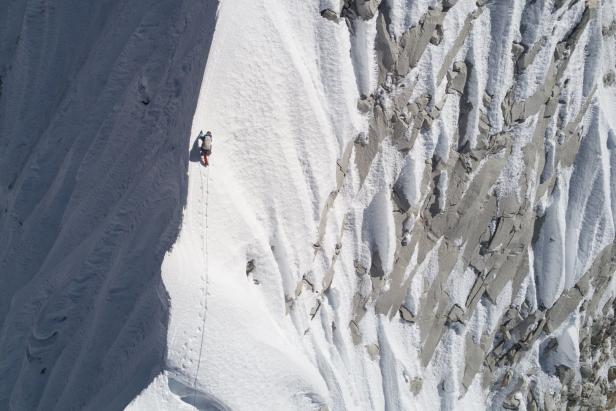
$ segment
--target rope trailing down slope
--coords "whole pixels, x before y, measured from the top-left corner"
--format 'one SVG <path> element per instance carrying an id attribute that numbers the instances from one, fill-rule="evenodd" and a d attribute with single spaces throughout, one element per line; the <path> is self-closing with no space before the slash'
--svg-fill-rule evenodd
<path id="1" fill-rule="evenodd" d="M 201 187 L 201 198 L 205 200 L 204 212 L 201 227 L 201 234 L 203 247 L 202 250 L 202 254 L 204 266 L 204 278 L 203 301 L 203 311 L 201 329 L 201 335 L 198 360 L 193 382 L 193 388 L 194 392 L 193 397 L 193 405 L 196 409 L 197 388 L 196 385 L 199 373 L 200 366 L 203 349 L 203 345 L 205 329 L 205 322 L 207 307 L 208 272 L 208 265 L 209 261 L 208 256 L 208 232 L 207 234 L 208 222 L 209 184 L 209 168 L 206 168 L 205 173 L 203 173 L 200 169 Z M 204 191 L 204 175 L 205 174 L 205 194 Z"/>

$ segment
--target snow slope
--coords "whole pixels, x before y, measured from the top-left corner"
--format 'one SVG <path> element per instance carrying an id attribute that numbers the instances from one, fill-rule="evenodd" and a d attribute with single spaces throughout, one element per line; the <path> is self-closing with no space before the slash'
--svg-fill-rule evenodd
<path id="1" fill-rule="evenodd" d="M 567 134 L 588 123 L 587 111 L 599 52 L 588 48 L 600 24 L 598 16 L 583 22 L 591 3 L 551 4 L 545 3 L 452 1 L 447 9 L 428 2 L 383 2 L 374 17 L 358 18 L 347 10 L 348 24 L 319 16 L 326 6 L 339 15 L 341 5 L 332 2 L 224 0 L 222 4 L 191 135 L 209 129 L 215 134 L 212 167 L 205 169 L 195 162 L 190 164 L 188 199 L 179 239 L 163 262 L 163 278 L 171 300 L 168 368 L 131 404 L 133 409 L 421 409 L 481 409 L 559 400 L 555 366 L 573 366 L 570 338 L 549 329 L 560 317 L 569 315 L 568 293 L 614 236 L 610 202 L 586 207 L 587 219 L 605 221 L 590 229 L 576 227 L 581 202 L 592 201 L 575 180 L 610 168 L 607 162 L 588 172 L 584 156 L 592 139 L 586 137 L 571 160 L 562 160 L 546 148 L 547 167 L 533 159 L 529 147 L 544 126 L 548 148 L 558 127 L 544 111 L 541 83 L 550 81 L 551 53 L 564 36 L 575 49 L 555 82 L 570 84 L 559 104 Z M 536 203 L 540 222 L 533 228 L 535 208 L 522 222 L 519 237 L 502 246 L 503 261 L 485 262 L 499 267 L 484 277 L 468 262 L 486 217 L 493 245 L 505 231 L 496 218 L 521 199 Z M 518 363 L 500 368 L 489 365 L 503 348 L 500 332 L 524 333 L 535 325 L 527 355 L 511 350 Z M 453 216 L 477 213 L 475 228 L 454 227 L 454 232 L 433 240 L 449 207 Z M 467 188 L 457 188 L 460 170 L 450 167 L 468 150 L 477 150 L 478 161 Z M 505 140 L 510 154 L 480 148 L 485 134 Z M 509 53 L 520 43 L 538 45 L 518 62 Z M 544 349 L 552 336 L 562 340 L 563 353 L 554 356 Z M 519 268 L 517 241 L 524 241 L 526 260 Z M 546 325 L 531 323 L 553 305 Z M 381 38 L 381 15 L 385 15 L 390 40 Z M 606 128 L 590 128 L 583 135 L 607 136 Z M 603 180 L 598 196 L 611 191 L 611 180 Z M 400 56 L 408 52 L 411 63 L 407 74 Z M 409 253 L 399 245 L 403 234 L 411 244 Z M 454 205 L 463 198 L 469 209 L 456 211 Z M 542 180 L 523 180 L 538 170 Z M 555 188 L 539 199 L 533 192 L 545 193 L 547 184 Z M 408 129 L 398 136 L 400 117 Z M 577 237 L 583 246 L 573 260 Z M 527 25 L 530 20 L 543 21 L 543 26 Z M 353 144 L 361 131 L 363 144 Z"/>
<path id="2" fill-rule="evenodd" d="M 613 1 L 580 0 L 496 1 L 474 0 L 284 0 L 160 1 L 42 2 L 32 0 L 0 4 L 0 409 L 271 410 L 577 409 L 616 408 L 616 364 L 610 336 L 616 329 L 616 271 L 614 171 L 616 79 L 616 10 Z M 208 169 L 199 165 L 195 139 L 200 129 L 214 132 L 213 155 Z"/>
<path id="3" fill-rule="evenodd" d="M 303 275 L 326 268 L 315 256 L 312 244 L 317 241 L 320 215 L 332 189 L 336 187 L 336 162 L 355 135 L 361 121 L 355 107 L 358 98 L 352 67 L 348 58 L 349 38 L 345 27 L 321 19 L 317 5 L 298 0 L 286 3 L 226 1 L 221 4 L 215 36 L 193 124 L 193 135 L 208 128 L 214 135 L 212 166 L 206 170 L 197 161 L 190 164 L 188 199 L 180 237 L 163 264 L 163 277 L 172 302 L 169 343 L 169 386 L 175 381 L 190 388 L 196 378 L 198 395 L 224 404 L 231 409 L 308 409 L 332 401 L 327 385 L 303 344 L 313 345 L 302 334 L 311 323 L 305 318 L 310 308 L 308 301 L 295 322 L 288 317 L 285 299 L 294 297 Z M 248 260 L 254 260 L 255 270 L 247 277 L 246 267 Z"/>

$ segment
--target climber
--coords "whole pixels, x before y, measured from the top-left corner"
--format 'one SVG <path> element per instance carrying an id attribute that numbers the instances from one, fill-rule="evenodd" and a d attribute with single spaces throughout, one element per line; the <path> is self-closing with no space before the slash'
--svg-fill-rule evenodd
<path id="1" fill-rule="evenodd" d="M 207 167 L 209 165 L 208 156 L 210 156 L 212 151 L 212 135 L 210 131 L 207 131 L 204 135 L 201 130 L 198 137 L 198 145 L 200 149 L 201 161 L 202 164 Z"/>

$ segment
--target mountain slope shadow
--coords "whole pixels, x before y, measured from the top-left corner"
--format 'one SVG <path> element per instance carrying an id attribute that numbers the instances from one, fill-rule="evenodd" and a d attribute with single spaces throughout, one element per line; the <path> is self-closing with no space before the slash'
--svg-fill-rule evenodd
<path id="1" fill-rule="evenodd" d="M 78 0 L 50 1 L 35 6 L 28 1 L 0 7 L 3 30 L 0 34 L 0 74 L 4 86 L 0 98 L 0 340 L 0 409 L 123 409 L 165 366 L 169 300 L 161 278 L 161 262 L 177 236 L 187 195 L 187 170 L 189 158 L 186 147 L 216 21 L 217 1 L 179 2 L 173 0 L 128 2 L 109 0 L 92 3 Z"/>
<path id="2" fill-rule="evenodd" d="M 189 156 L 189 160 L 192 162 L 199 162 L 200 160 L 200 150 L 198 144 L 198 138 L 194 137 L 193 143 L 190 150 Z"/>
<path id="3" fill-rule="evenodd" d="M 169 380 L 169 387 L 170 391 L 177 395 L 182 401 L 195 407 L 200 411 L 230 411 L 230 408 L 225 405 L 219 400 L 188 385 L 178 379 L 171 377 Z"/>

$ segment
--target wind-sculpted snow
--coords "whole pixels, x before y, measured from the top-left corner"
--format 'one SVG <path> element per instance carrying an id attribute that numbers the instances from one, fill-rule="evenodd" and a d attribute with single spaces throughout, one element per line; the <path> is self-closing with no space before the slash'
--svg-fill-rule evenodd
<path id="1" fill-rule="evenodd" d="M 121 409 L 165 366 L 168 300 L 159 272 L 163 256 L 177 237 L 186 198 L 188 154 L 183 149 L 188 137 L 215 22 L 217 2 L 142 1 L 128 2 L 106 0 L 94 2 L 74 1 L 33 1 L 3 2 L 0 6 L 0 321 L 0 409 L 20 410 Z"/>
<path id="2" fill-rule="evenodd" d="M 192 132 L 211 127 L 216 137 L 212 166 L 206 170 L 196 163 L 189 167 L 188 203 L 180 237 L 163 263 L 163 276 L 171 297 L 169 368 L 131 405 L 135 408 L 264 409 L 551 409 L 555 407 L 614 407 L 616 371 L 606 328 L 614 327 L 614 204 L 613 181 L 614 115 L 614 6 L 609 2 L 573 0 L 541 1 L 471 1 L 336 0 L 277 2 L 227 0 L 223 3 Z"/>
<path id="3" fill-rule="evenodd" d="M 391 321 L 398 312 L 411 330 L 419 328 L 419 356 L 426 371 L 417 372 L 420 378 L 438 377 L 444 387 L 439 397 L 446 408 L 460 408 L 475 388 L 488 393 L 487 404 L 491 407 L 550 407 L 550 404 L 588 405 L 587 395 L 580 395 L 581 379 L 566 377 L 572 369 L 571 353 L 555 359 L 545 341 L 579 318 L 580 304 L 592 294 L 574 291 L 580 279 L 600 254 L 609 261 L 614 234 L 610 154 L 606 144 L 611 128 L 601 110 L 612 110 L 596 94 L 613 96 L 614 90 L 602 77 L 599 61 L 604 45 L 607 54 L 613 41 L 601 31 L 602 19 L 614 12 L 608 5 L 602 9 L 597 2 L 569 2 L 568 7 L 547 2 L 459 2 L 430 8 L 407 27 L 394 32 L 401 8 L 383 1 L 376 23 L 380 80 L 374 105 L 369 139 L 385 140 L 389 137 L 405 157 L 423 156 L 427 163 L 423 176 L 429 176 L 418 191 L 414 183 L 420 179 L 404 170 L 392 183 L 399 244 L 395 249 L 393 270 L 376 296 L 376 313 L 387 314 Z M 610 387 L 595 395 L 592 406 L 607 406 L 616 400 Z M 602 313 L 590 312 L 585 321 L 613 316 L 610 297 L 601 300 Z M 359 160 L 359 168 L 380 158 L 377 150 L 370 149 L 369 156 Z M 606 284 L 593 280 L 595 295 L 604 295 Z M 416 198 L 419 191 L 423 198 L 412 207 L 409 198 Z M 533 365 L 545 372 L 531 377 Z M 459 349 L 464 355 L 451 355 L 451 349 Z M 596 370 L 609 366 L 605 358 Z M 381 161 L 377 167 L 386 172 L 387 166 Z M 588 342 L 580 339 L 578 351 Z M 554 361 L 546 368 L 544 357 Z M 397 384 L 395 397 L 402 395 Z M 379 250 L 377 262 L 384 260 Z"/>

